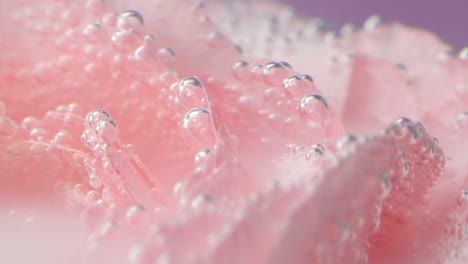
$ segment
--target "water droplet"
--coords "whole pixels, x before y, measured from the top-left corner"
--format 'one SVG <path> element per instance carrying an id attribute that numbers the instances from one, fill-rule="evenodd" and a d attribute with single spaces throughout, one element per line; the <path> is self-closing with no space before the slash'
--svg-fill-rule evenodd
<path id="1" fill-rule="evenodd" d="M 196 155 L 195 156 L 195 162 L 198 168 L 199 167 L 203 167 L 206 162 L 207 158 L 208 160 L 208 156 L 211 152 L 211 150 L 209 149 L 201 149 L 203 150 L 198 151 Z"/>
<path id="2" fill-rule="evenodd" d="M 119 30 L 119 31 L 114 32 L 111 38 L 112 42 L 113 42 L 113 46 L 116 51 L 120 53 L 126 53 L 131 52 L 136 44 L 136 37 L 132 34 L 130 32 L 124 31 Z"/>
<path id="3" fill-rule="evenodd" d="M 321 96 L 317 94 L 311 94 L 304 97 L 301 101 L 299 109 L 299 114 L 302 119 L 310 126 L 315 128 L 322 127 L 328 125 L 330 119 L 330 115 L 328 107 L 328 104 L 325 99 Z"/>
<path id="4" fill-rule="evenodd" d="M 100 41 L 102 37 L 102 34 L 101 25 L 97 23 L 93 23 L 88 25 L 84 28 L 83 33 L 85 36 L 86 40 L 90 42 L 91 43 L 96 43 Z"/>
<path id="5" fill-rule="evenodd" d="M 251 77 L 251 72 L 249 68 L 249 64 L 245 61 L 238 61 L 233 65 L 232 70 L 233 77 L 237 79 L 237 80 L 244 81 L 249 80 L 252 76 Z"/>
<path id="6" fill-rule="evenodd" d="M 266 84 L 274 86 L 278 86 L 282 84 L 287 75 L 287 72 L 281 63 L 271 62 L 266 65 L 265 66 L 263 70 L 263 78 Z"/>
<path id="7" fill-rule="evenodd" d="M 184 105 L 189 107 L 198 105 L 207 106 L 206 93 L 203 86 L 201 82 L 198 78 L 194 77 L 187 77 L 182 80 L 179 84 L 179 88 L 178 95 L 180 103 Z"/>
<path id="8" fill-rule="evenodd" d="M 364 23 L 363 28 L 367 31 L 372 31 L 377 28 L 377 27 L 382 21 L 381 17 L 377 15 L 371 15 Z"/>
<path id="9" fill-rule="evenodd" d="M 134 54 L 135 62 L 136 60 L 138 66 L 142 68 L 150 68 L 155 66 L 156 64 L 156 58 L 154 52 L 147 46 L 140 46 L 135 50 Z"/>
<path id="10" fill-rule="evenodd" d="M 204 108 L 196 108 L 191 110 L 186 114 L 184 118 L 183 127 L 187 135 L 189 136 L 188 141 L 192 144 L 197 146 L 200 148 L 212 148 L 215 142 L 215 138 L 211 115 L 209 111 Z"/>
<path id="11" fill-rule="evenodd" d="M 14 136 L 15 135 L 18 128 L 17 124 L 13 121 L 10 119 L 6 117 L 0 117 L 0 138 L 10 138 Z"/>
<path id="12" fill-rule="evenodd" d="M 126 31 L 136 33 L 134 32 L 139 32 L 142 28 L 144 24 L 144 20 L 142 15 L 138 12 L 133 10 L 129 10 L 120 14 L 120 15 L 117 22 L 117 27 Z"/>
<path id="13" fill-rule="evenodd" d="M 87 114 L 86 119 L 87 126 L 90 128 L 96 128 L 97 125 L 101 120 L 110 118 L 110 114 L 106 111 L 101 109 L 97 109 L 97 110 L 92 111 Z"/>
<path id="14" fill-rule="evenodd" d="M 96 129 L 97 133 L 102 140 L 106 143 L 110 144 L 114 142 L 117 138 L 118 136 L 118 128 L 116 122 L 111 119 L 104 119 L 100 121 L 99 122 Z"/>

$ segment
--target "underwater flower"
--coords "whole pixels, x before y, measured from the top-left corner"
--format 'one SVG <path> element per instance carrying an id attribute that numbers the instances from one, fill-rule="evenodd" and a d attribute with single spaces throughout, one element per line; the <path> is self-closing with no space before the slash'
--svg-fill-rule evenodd
<path id="1" fill-rule="evenodd" d="M 290 8 L 264 1 L 227 3 L 220 1 L 127 1 L 79 0 L 59 1 L 8 0 L 0 5 L 0 66 L 0 245 L 3 261 L 11 263 L 145 263 L 169 264 L 184 263 L 461 263 L 467 262 L 468 186 L 468 49 L 456 53 L 430 32 L 396 23 L 382 23 L 376 15 L 369 18 L 361 29 L 346 25 L 338 32 L 324 32 L 321 20 L 297 16 Z"/>

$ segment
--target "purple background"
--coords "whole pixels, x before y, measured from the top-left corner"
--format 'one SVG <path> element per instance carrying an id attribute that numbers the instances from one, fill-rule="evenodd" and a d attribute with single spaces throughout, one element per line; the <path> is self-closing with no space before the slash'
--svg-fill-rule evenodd
<path id="1" fill-rule="evenodd" d="M 322 18 L 336 30 L 343 24 L 349 22 L 360 25 L 368 16 L 376 14 L 381 15 L 385 21 L 398 21 L 410 25 L 424 28 L 432 31 L 439 35 L 443 40 L 451 45 L 458 50 L 468 45 L 468 0 L 282 0 L 294 6 L 298 13 L 310 16 L 314 16 Z"/>

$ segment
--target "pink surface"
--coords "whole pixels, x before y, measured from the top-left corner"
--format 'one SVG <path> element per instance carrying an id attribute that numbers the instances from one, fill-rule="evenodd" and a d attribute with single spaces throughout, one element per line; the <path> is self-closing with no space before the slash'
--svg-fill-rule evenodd
<path id="1" fill-rule="evenodd" d="M 446 52 L 450 47 L 428 31 L 394 23 L 381 25 L 376 17 L 368 20 L 363 28 L 342 31 L 339 35 L 320 31 L 316 19 L 299 17 L 283 6 L 265 2 L 232 4 L 209 1 L 204 5 L 181 0 L 167 1 L 22 1 L 4 1 L 0 6 L 0 14 L 4 20 L 0 27 L 0 234 L 0 248 L 7 250 L 0 255 L 4 263 L 30 263 L 39 259 L 51 263 L 279 263 L 467 263 L 468 187 L 468 106 L 468 50 L 455 56 Z"/>

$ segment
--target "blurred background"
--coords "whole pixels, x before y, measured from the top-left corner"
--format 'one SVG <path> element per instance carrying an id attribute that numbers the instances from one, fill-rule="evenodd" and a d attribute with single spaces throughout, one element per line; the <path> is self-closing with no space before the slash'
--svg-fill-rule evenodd
<path id="1" fill-rule="evenodd" d="M 345 23 L 351 22 L 356 25 L 361 25 L 371 15 L 380 15 L 386 21 L 398 21 L 408 25 L 424 28 L 434 32 L 446 42 L 451 44 L 457 51 L 468 45 L 468 0 L 282 0 L 293 6 L 299 14 L 323 18 L 333 29 L 338 29 Z"/>

